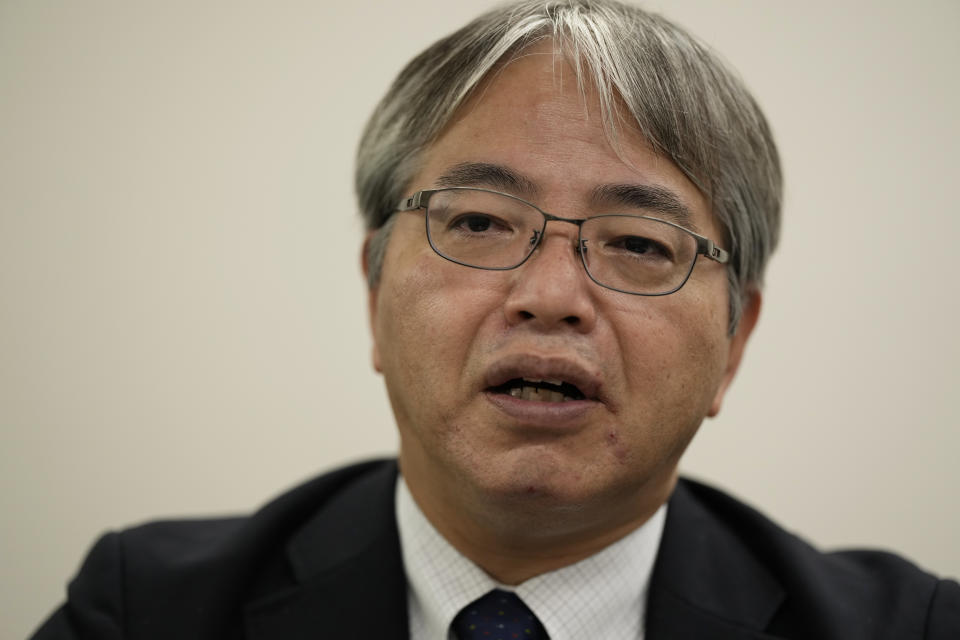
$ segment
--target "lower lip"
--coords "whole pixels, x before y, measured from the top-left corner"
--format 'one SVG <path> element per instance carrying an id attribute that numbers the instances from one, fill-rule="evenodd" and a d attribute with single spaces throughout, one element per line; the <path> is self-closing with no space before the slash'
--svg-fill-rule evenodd
<path id="1" fill-rule="evenodd" d="M 526 426 L 567 430 L 582 425 L 587 414 L 598 406 L 598 402 L 590 400 L 574 400 L 562 402 L 549 402 L 525 400 L 506 394 L 485 391 L 484 395 L 488 401 L 501 411 Z"/>

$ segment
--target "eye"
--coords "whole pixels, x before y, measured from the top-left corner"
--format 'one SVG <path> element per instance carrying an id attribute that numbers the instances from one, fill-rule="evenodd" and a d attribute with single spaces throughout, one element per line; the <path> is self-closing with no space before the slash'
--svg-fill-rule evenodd
<path id="1" fill-rule="evenodd" d="M 668 246 L 651 238 L 640 236 L 625 236 L 607 243 L 607 246 L 616 249 L 620 249 L 624 254 L 651 259 L 661 258 L 666 259 L 672 259 L 673 253 Z"/>
<path id="2" fill-rule="evenodd" d="M 465 235 L 488 235 L 500 233 L 508 233 L 513 230 L 513 226 L 508 222 L 489 214 L 475 212 L 471 213 L 465 213 L 457 216 L 451 220 L 448 226 L 449 231 L 454 232 L 458 232 Z"/>
<path id="3" fill-rule="evenodd" d="M 489 216 L 481 214 L 472 214 L 470 215 L 463 216 L 455 223 L 463 228 L 472 232 L 483 232 L 491 228 L 492 221 Z"/>

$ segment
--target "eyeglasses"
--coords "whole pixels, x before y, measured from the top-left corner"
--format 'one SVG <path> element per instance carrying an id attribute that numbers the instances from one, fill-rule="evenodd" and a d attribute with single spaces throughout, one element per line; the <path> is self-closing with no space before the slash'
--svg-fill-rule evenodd
<path id="1" fill-rule="evenodd" d="M 479 188 L 445 188 L 419 191 L 399 203 L 397 211 L 425 210 L 427 238 L 432 249 L 443 258 L 468 267 L 490 270 L 511 270 L 523 264 L 533 253 L 541 241 L 549 221 L 570 223 L 579 226 L 577 250 L 588 276 L 600 286 L 628 294 L 652 296 L 671 294 L 681 288 L 690 276 L 699 254 L 719 263 L 727 263 L 729 253 L 718 247 L 709 239 L 673 223 L 644 215 L 620 214 L 604 214 L 581 219 L 562 218 L 543 211 L 529 202 L 507 194 Z"/>

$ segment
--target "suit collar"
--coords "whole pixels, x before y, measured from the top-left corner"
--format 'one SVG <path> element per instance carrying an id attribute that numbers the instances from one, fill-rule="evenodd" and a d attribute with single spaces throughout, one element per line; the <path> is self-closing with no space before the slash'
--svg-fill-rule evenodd
<path id="1" fill-rule="evenodd" d="M 397 468 L 393 461 L 356 478 L 338 493 L 292 538 L 286 552 L 297 584 L 249 605 L 245 614 L 250 640 L 347 637 L 401 640 L 408 638 L 406 583 L 394 513 L 394 496 Z M 711 490 L 681 480 L 670 501 L 664 533 L 651 580 L 647 613 L 646 640 L 693 638 L 700 640 L 776 640 L 764 631 L 785 597 L 783 590 L 743 541 L 725 526 L 723 509 L 714 499 L 709 510 L 703 505 L 702 494 Z"/>
<path id="2" fill-rule="evenodd" d="M 723 525 L 723 513 L 715 509 L 708 511 L 696 494 L 708 492 L 715 498 L 723 495 L 698 485 L 681 480 L 671 498 L 663 537 L 652 577 L 647 620 L 647 640 L 677 638 L 757 640 L 775 638 L 763 632 L 784 600 L 784 592 L 779 583 L 762 565 L 744 542 Z"/>
<path id="3" fill-rule="evenodd" d="M 389 639 L 407 639 L 406 581 L 401 558 L 394 512 L 394 490 L 397 472 L 396 464 L 391 462 L 357 479 L 335 495 L 292 539 L 287 549 L 288 558 L 298 585 L 252 604 L 247 609 L 247 625 L 251 639 L 345 637 Z"/>

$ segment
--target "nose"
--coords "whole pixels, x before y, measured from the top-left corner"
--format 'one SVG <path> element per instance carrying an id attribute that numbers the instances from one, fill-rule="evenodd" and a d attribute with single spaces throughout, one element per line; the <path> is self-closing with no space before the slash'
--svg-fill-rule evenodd
<path id="1" fill-rule="evenodd" d="M 578 234 L 576 229 L 562 233 L 550 233 L 549 224 L 548 229 L 533 255 L 522 265 L 514 271 L 512 284 L 504 308 L 507 322 L 512 325 L 525 324 L 543 331 L 553 331 L 567 327 L 583 333 L 591 331 L 596 324 L 595 288 L 582 265 L 577 247 Z"/>

